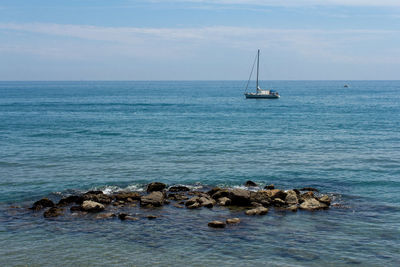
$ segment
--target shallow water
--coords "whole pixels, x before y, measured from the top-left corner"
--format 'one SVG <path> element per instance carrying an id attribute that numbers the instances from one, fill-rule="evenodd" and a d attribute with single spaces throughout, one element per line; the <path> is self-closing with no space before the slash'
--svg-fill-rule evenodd
<path id="1" fill-rule="evenodd" d="M 189 82 L 0 82 L 0 265 L 75 266 L 109 265 L 134 266 L 166 265 L 219 266 L 316 266 L 325 265 L 396 266 L 400 263 L 400 81 L 338 81 L 264 82 L 279 91 L 282 97 L 278 100 L 245 100 L 243 94 L 243 82 Z M 271 210 L 268 215 L 250 219 L 239 212 L 220 209 L 183 210 L 168 206 L 155 211 L 135 210 L 140 216 L 150 213 L 163 215 L 155 220 L 141 219 L 135 222 L 122 222 L 117 219 L 101 221 L 90 218 L 76 218 L 68 215 L 54 220 L 45 220 L 41 213 L 33 214 L 24 208 L 43 196 L 56 199 L 65 194 L 91 189 L 100 189 L 110 192 L 123 188 L 142 189 L 148 182 L 159 181 L 171 184 L 188 184 L 199 188 L 203 185 L 240 186 L 247 180 L 252 180 L 263 185 L 272 183 L 284 189 L 312 186 L 335 196 L 335 202 L 341 205 L 327 211 L 287 213 Z M 243 219 L 241 224 L 222 230 L 208 229 L 209 220 L 236 216 Z M 343 83 L 349 83 L 351 88 L 343 88 Z"/>

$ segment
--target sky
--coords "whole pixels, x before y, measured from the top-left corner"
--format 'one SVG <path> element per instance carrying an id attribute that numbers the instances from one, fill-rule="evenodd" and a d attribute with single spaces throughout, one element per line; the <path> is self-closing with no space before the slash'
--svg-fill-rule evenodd
<path id="1" fill-rule="evenodd" d="M 0 80 L 30 81 L 35 80 L 247 80 L 258 48 L 261 50 L 260 61 L 260 78 L 264 80 L 400 80 L 400 0 L 0 0 Z"/>

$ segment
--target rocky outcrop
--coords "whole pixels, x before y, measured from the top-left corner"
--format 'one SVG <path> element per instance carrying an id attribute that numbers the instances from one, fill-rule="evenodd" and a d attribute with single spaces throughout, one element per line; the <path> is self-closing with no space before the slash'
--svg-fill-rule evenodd
<path id="1" fill-rule="evenodd" d="M 140 205 L 144 207 L 159 207 L 163 205 L 164 203 L 164 193 L 159 191 L 154 191 L 148 195 L 144 196 L 141 197 L 140 201 Z"/>
<path id="2" fill-rule="evenodd" d="M 299 208 L 305 210 L 313 211 L 316 210 L 324 209 L 328 208 L 328 205 L 325 204 L 320 202 L 316 199 L 315 198 L 311 198 L 304 201 L 304 202 L 300 204 Z"/>
<path id="3" fill-rule="evenodd" d="M 250 209 L 246 211 L 245 212 L 246 215 L 264 215 L 268 213 L 268 208 L 262 207 L 258 207 L 256 208 Z"/>
<path id="4" fill-rule="evenodd" d="M 200 196 L 195 196 L 186 201 L 185 206 L 190 209 L 196 209 L 194 208 L 204 207 L 211 208 L 217 203 L 212 198 L 204 196 L 198 197 Z"/>
<path id="5" fill-rule="evenodd" d="M 82 211 L 93 212 L 99 212 L 104 210 L 105 208 L 106 207 L 102 204 L 94 201 L 89 200 L 85 200 L 81 205 L 81 209 Z"/>
<path id="6" fill-rule="evenodd" d="M 285 200 L 286 204 L 291 205 L 296 205 L 298 204 L 298 200 L 296 192 L 292 190 L 289 190 L 285 193 L 287 194 Z"/>
<path id="7" fill-rule="evenodd" d="M 208 226 L 214 228 L 225 228 L 226 226 L 225 222 L 214 220 L 216 221 L 212 221 L 208 223 Z"/>
<path id="8" fill-rule="evenodd" d="M 155 192 L 158 191 L 162 191 L 166 188 L 166 184 L 158 182 L 155 182 L 148 184 L 147 189 L 147 193 Z"/>
<path id="9" fill-rule="evenodd" d="M 35 202 L 31 208 L 33 210 L 40 210 L 47 207 L 53 207 L 55 206 L 54 202 L 48 199 L 48 198 L 44 198 L 40 200 Z"/>
<path id="10" fill-rule="evenodd" d="M 52 207 L 51 208 L 44 212 L 44 217 L 46 218 L 57 217 L 63 214 L 63 210 L 62 208 Z"/>
<path id="11" fill-rule="evenodd" d="M 229 191 L 229 198 L 230 198 L 232 202 L 230 203 L 233 205 L 242 206 L 246 206 L 250 205 L 251 201 L 250 196 L 250 191 L 242 189 L 233 189 Z"/>

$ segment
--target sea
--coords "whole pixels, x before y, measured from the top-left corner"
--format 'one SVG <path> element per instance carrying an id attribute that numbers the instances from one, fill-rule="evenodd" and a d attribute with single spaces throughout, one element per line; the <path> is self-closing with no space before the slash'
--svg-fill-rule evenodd
<path id="1" fill-rule="evenodd" d="M 139 81 L 13 82 L 1 81 L 0 87 L 0 266 L 400 266 L 400 81 L 261 81 L 262 88 L 272 87 L 280 93 L 281 99 L 244 99 L 245 81 Z M 288 212 L 271 208 L 267 215 L 248 217 L 240 210 L 217 207 L 192 210 L 175 208 L 169 205 L 150 211 L 137 207 L 137 215 L 152 213 L 158 216 L 156 220 L 121 221 L 117 219 L 99 220 L 94 217 L 61 216 L 53 219 L 45 219 L 42 213 L 29 210 L 33 202 L 44 197 L 56 200 L 66 195 L 89 190 L 101 190 L 107 194 L 123 190 L 143 191 L 148 183 L 156 181 L 172 185 L 186 185 L 196 190 L 215 186 L 241 188 L 248 179 L 256 182 L 260 188 L 270 184 L 282 189 L 313 187 L 332 198 L 332 206 L 329 210 Z M 207 226 L 209 221 L 239 216 L 242 223 L 223 229 L 214 229 Z"/>

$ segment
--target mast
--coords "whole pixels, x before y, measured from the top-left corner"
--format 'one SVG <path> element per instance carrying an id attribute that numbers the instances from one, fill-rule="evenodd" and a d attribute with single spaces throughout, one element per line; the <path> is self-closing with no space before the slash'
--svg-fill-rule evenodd
<path id="1" fill-rule="evenodd" d="M 256 90 L 258 90 L 258 84 L 259 70 L 259 57 L 260 51 L 258 48 L 257 61 L 257 75 L 256 86 Z"/>

